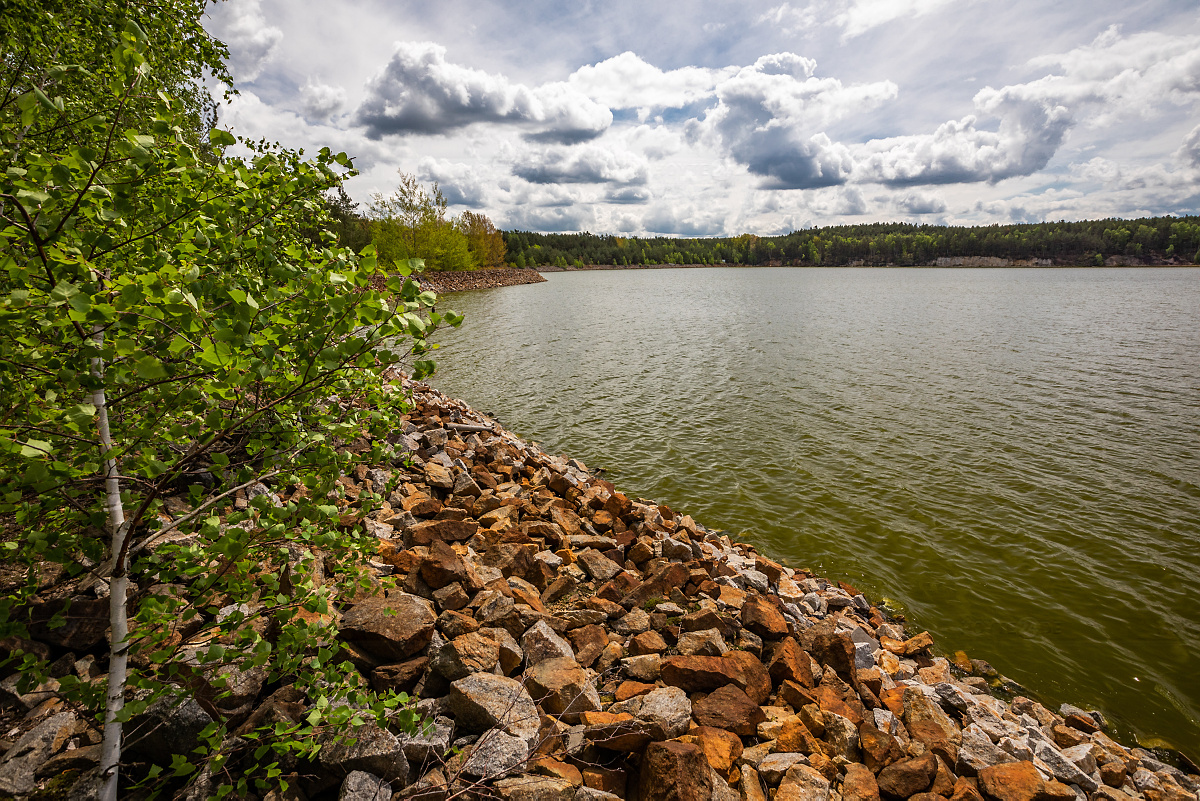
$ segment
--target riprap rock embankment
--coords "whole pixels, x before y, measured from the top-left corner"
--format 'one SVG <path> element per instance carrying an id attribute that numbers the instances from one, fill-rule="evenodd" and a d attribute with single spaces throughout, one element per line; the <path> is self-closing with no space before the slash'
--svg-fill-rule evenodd
<path id="1" fill-rule="evenodd" d="M 1196 801 L 1197 779 L 1108 737 L 1104 716 L 1065 705 L 1057 713 L 1026 697 L 1007 702 L 991 694 L 986 662 L 938 657 L 929 633 L 911 633 L 852 588 L 786 566 L 659 503 L 629 497 L 576 461 L 554 456 L 424 385 L 413 384 L 415 408 L 388 441 L 402 456 L 390 464 L 362 464 L 341 479 L 340 502 L 347 511 L 365 490 L 388 492 L 382 507 L 357 523 L 379 539 L 374 574 L 394 578 L 398 589 L 366 595 L 340 614 L 339 635 L 353 666 L 376 688 L 413 693 L 428 727 L 422 737 L 372 726 L 352 744 L 330 748 L 293 783 L 314 798 L 409 798 L 432 801 L 493 795 L 513 801 L 900 801 Z M 45 719 L 9 749 L 0 768 L 0 792 L 23 792 L 67 751 L 76 723 L 64 712 Z M 297 720 L 308 711 L 285 687 L 269 696 L 248 698 L 249 719 Z M 165 740 L 182 743 L 207 712 L 188 707 L 189 719 L 165 718 Z"/>

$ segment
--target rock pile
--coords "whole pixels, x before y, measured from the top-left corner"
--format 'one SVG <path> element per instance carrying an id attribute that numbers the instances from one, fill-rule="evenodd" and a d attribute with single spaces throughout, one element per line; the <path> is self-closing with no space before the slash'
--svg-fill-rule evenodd
<path id="1" fill-rule="evenodd" d="M 293 785 L 308 798 L 446 800 L 464 794 L 522 801 L 944 801 L 1196 801 L 1197 779 L 1106 736 L 1104 716 L 1065 705 L 1056 713 L 1025 697 L 1007 703 L 989 693 L 990 666 L 959 653 L 953 662 L 935 654 L 929 633 L 911 634 L 851 587 L 788 568 L 666 506 L 626 496 L 577 461 L 550 455 L 423 385 L 414 384 L 416 407 L 392 444 L 409 453 L 394 465 L 361 467 L 341 480 L 346 501 L 368 488 L 395 486 L 382 508 L 362 523 L 378 540 L 377 574 L 394 576 L 397 588 L 363 598 L 340 615 L 340 636 L 352 663 L 374 687 L 413 693 L 427 725 L 419 737 L 371 727 L 352 745 L 329 746 Z M 63 751 L 78 727 L 69 712 L 49 716 L 10 747 L 0 763 L 0 793 L 29 794 L 36 779 L 85 761 L 86 747 Z M 247 723 L 299 719 L 307 710 L 286 688 L 261 699 L 250 682 Z M 186 705 L 164 712 L 164 747 L 179 747 L 209 720 L 204 710 Z"/>
<path id="2" fill-rule="evenodd" d="M 543 282 L 547 280 L 535 269 L 480 269 L 482 270 L 461 271 L 425 272 L 419 278 L 422 287 L 441 293 L 510 286 Z"/>

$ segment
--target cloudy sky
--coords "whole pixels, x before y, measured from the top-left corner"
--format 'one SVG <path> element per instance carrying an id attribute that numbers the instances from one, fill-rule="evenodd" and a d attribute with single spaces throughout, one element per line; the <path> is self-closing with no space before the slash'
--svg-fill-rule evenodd
<path id="1" fill-rule="evenodd" d="M 1200 2 L 1196 0 L 805 0 L 721 2 L 714 0 L 525 0 L 521 2 L 430 0 L 225 0 L 210 9 L 208 28 L 228 44 L 239 94 L 221 113 L 221 123 L 238 135 L 312 149 L 327 146 L 350 153 L 362 173 L 346 186 L 359 202 L 394 189 L 398 169 L 438 183 L 457 211 L 484 211 L 502 228 L 635 234 L 713 235 L 781 233 L 803 227 L 888 220 L 960 225 L 1200 212 Z"/>

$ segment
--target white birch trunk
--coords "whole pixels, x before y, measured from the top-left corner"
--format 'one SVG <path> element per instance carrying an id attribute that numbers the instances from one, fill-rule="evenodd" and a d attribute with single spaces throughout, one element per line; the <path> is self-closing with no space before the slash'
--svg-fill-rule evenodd
<path id="1" fill-rule="evenodd" d="M 105 718 L 100 766 L 105 780 L 100 797 L 102 801 L 116 801 L 122 748 L 122 725 L 115 719 L 123 707 L 127 672 L 127 646 L 125 642 L 128 634 L 127 604 L 127 558 L 122 559 L 121 554 L 127 534 L 120 493 L 117 465 L 112 455 L 112 440 L 103 385 L 104 365 L 100 357 L 91 359 L 91 373 L 102 384 L 94 391 L 92 403 L 96 408 L 101 450 L 104 460 L 106 504 L 112 535 L 112 573 L 110 577 L 110 649 Z M 97 327 L 93 333 L 93 340 L 98 346 L 103 343 L 103 332 Z"/>

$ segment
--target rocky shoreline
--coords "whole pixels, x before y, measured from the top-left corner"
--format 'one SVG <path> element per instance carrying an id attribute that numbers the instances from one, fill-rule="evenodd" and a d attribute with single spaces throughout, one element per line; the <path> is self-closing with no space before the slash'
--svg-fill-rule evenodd
<path id="1" fill-rule="evenodd" d="M 468 271 L 427 272 L 420 275 L 419 282 L 424 289 L 432 290 L 439 294 L 443 293 L 529 284 L 543 282 L 547 280 L 535 269 L 483 269 Z"/>
<path id="2" fill-rule="evenodd" d="M 362 463 L 342 478 L 339 505 L 351 518 L 360 492 L 381 491 L 388 502 L 356 523 L 379 541 L 371 572 L 397 585 L 345 601 L 338 625 L 343 654 L 375 689 L 411 692 L 426 726 L 421 737 L 368 724 L 351 744 L 324 749 L 316 761 L 293 767 L 289 799 L 413 799 L 420 801 L 497 797 L 513 801 L 855 801 L 1196 801 L 1199 779 L 1110 738 L 1103 715 L 1064 705 L 1057 713 L 1024 696 L 1005 701 L 993 694 L 1002 677 L 981 660 L 937 656 L 929 633 L 911 632 L 851 587 L 787 567 L 659 503 L 628 497 L 576 460 L 553 456 L 424 384 L 408 383 L 416 405 L 388 442 L 402 456 L 387 464 Z M 0 702 L 24 717 L 0 761 L 0 795 L 31 798 L 53 777 L 72 776 L 75 798 L 84 798 L 95 763 L 94 732 L 55 702 L 52 688 L 22 694 L 10 675 L 0 682 Z M 268 694 L 248 674 L 238 679 L 248 699 L 236 723 L 299 720 L 308 711 L 289 686 Z M 164 740 L 183 752 L 212 717 L 193 701 L 163 714 Z M 66 668 L 85 679 L 99 675 L 86 657 Z M 209 790 L 199 780 L 184 797 L 203 798 Z"/>

